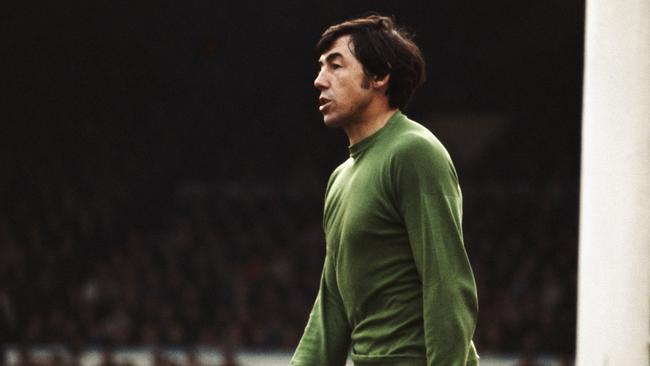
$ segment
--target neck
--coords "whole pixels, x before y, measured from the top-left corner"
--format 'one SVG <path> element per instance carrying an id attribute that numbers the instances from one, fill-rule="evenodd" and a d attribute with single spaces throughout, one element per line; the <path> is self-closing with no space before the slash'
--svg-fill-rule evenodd
<path id="1" fill-rule="evenodd" d="M 396 108 L 392 108 L 386 103 L 375 107 L 371 105 L 354 123 L 349 123 L 343 128 L 349 140 L 349 144 L 353 145 L 359 142 L 378 131 L 387 123 L 390 118 L 397 110 Z"/>

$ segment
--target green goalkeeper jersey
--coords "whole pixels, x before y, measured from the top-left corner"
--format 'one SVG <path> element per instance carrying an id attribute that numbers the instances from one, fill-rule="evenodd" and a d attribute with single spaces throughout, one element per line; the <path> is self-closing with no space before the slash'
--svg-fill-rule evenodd
<path id="1" fill-rule="evenodd" d="M 303 335 L 291 361 L 292 366 L 331 366 L 344 365 L 349 352 L 355 365 L 446 366 L 478 365 L 478 358 L 472 339 L 476 324 L 478 308 L 475 282 L 463 242 L 462 225 L 462 198 L 455 169 L 446 150 L 429 130 L 397 111 L 380 131 L 349 147 L 350 157 L 333 172 L 327 186 L 323 222 L 326 239 L 326 255 L 318 294 Z"/>

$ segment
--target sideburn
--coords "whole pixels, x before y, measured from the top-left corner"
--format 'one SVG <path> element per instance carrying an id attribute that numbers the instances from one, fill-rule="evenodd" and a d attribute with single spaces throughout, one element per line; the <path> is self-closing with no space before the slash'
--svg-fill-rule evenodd
<path id="1" fill-rule="evenodd" d="M 361 83 L 361 87 L 364 89 L 369 89 L 370 87 L 371 80 L 371 76 L 364 72 L 364 75 Z"/>

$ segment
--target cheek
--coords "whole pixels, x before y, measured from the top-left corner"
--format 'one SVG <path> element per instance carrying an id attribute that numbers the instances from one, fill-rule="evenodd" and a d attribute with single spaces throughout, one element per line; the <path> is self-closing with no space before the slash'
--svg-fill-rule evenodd
<path id="1" fill-rule="evenodd" d="M 356 87 L 350 87 L 347 92 L 344 102 L 348 110 L 349 109 L 355 109 L 360 105 L 364 104 L 368 94 L 363 92 L 365 91 L 358 86 Z"/>
<path id="2" fill-rule="evenodd" d="M 362 96 L 362 91 L 359 86 L 354 84 L 355 80 L 346 80 L 345 82 L 340 84 L 339 87 L 338 94 L 341 98 L 340 102 L 345 104 L 349 104 L 355 100 Z"/>

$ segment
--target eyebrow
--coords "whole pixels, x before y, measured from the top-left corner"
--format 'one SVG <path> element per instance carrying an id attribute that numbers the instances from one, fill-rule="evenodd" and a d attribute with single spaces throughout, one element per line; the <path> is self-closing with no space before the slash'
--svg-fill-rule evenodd
<path id="1" fill-rule="evenodd" d="M 343 59 L 343 57 L 341 53 L 338 52 L 334 52 L 329 54 L 325 57 L 325 63 L 329 63 L 334 61 L 336 59 Z M 319 59 L 318 64 L 322 66 L 323 65 L 323 61 Z"/>

